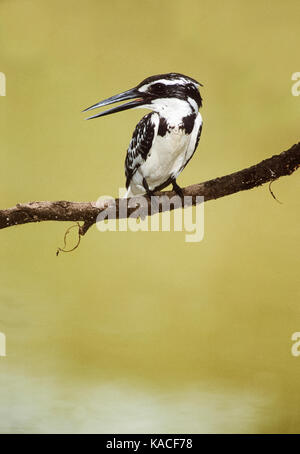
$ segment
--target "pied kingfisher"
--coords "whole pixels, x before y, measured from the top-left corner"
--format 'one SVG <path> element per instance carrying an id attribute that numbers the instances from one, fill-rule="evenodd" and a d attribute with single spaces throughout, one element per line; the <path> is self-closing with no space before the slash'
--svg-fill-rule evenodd
<path id="1" fill-rule="evenodd" d="M 84 110 L 87 111 L 114 103 L 130 99 L 134 100 L 102 112 L 86 119 L 95 118 L 132 108 L 149 108 L 152 112 L 143 117 L 136 127 L 129 145 L 125 162 L 126 187 L 127 191 L 126 197 L 142 194 L 150 195 L 172 184 L 175 191 L 182 196 L 182 189 L 176 184 L 176 179 L 193 156 L 199 142 L 202 126 L 202 118 L 199 112 L 202 102 L 199 90 L 200 83 L 193 79 L 178 73 L 170 73 L 152 76 L 147 78 L 134 88 L 106 99 Z"/>

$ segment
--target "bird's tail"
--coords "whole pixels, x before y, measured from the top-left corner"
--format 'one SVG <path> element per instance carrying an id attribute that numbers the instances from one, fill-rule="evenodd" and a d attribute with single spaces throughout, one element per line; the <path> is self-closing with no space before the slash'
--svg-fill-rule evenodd
<path id="1" fill-rule="evenodd" d="M 131 190 L 131 189 L 130 185 L 127 189 L 127 190 L 124 196 L 122 197 L 124 198 L 128 198 L 133 196 L 133 194 Z"/>
<path id="2" fill-rule="evenodd" d="M 134 196 L 146 194 L 146 190 L 145 192 L 144 188 L 139 189 L 138 187 L 134 186 L 134 189 L 130 184 L 128 188 L 127 187 L 127 192 L 125 194 L 123 198 L 127 198 L 134 197 Z"/>

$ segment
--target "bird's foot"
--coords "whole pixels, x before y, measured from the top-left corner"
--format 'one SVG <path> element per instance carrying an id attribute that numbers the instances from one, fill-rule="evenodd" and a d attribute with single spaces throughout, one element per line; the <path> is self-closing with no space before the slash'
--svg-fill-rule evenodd
<path id="1" fill-rule="evenodd" d="M 182 198 L 184 197 L 183 191 L 181 187 L 176 183 L 176 180 L 172 182 L 173 188 L 173 189 L 176 193 L 177 194 Z"/>

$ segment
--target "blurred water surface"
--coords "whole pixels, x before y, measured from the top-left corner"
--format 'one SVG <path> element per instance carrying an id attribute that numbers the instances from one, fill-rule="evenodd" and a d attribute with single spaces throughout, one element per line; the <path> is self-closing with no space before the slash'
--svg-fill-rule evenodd
<path id="1" fill-rule="evenodd" d="M 201 243 L 185 243 L 183 233 L 101 232 L 92 228 L 74 253 L 55 256 L 56 248 L 62 245 L 67 223 L 50 223 L 22 226 L 1 231 L 0 268 L 0 331 L 7 335 L 7 357 L 0 357 L 0 432 L 182 432 L 300 432 L 299 404 L 300 358 L 291 356 L 292 334 L 300 329 L 299 288 L 299 176 L 295 174 L 274 183 L 272 189 L 283 204 L 276 203 L 264 187 L 208 203 L 205 207 L 205 237 Z M 123 168 L 126 149 L 135 125 L 143 113 L 140 109 L 86 122 L 80 110 L 106 97 L 132 87 L 148 75 L 174 71 L 184 73 L 202 82 L 204 128 L 198 152 L 178 180 L 182 186 L 222 175 L 246 167 L 290 147 L 299 140 L 300 97 L 291 96 L 291 74 L 300 70 L 298 57 L 300 6 L 299 1 L 189 1 L 89 1 L 1 0 L 0 5 L 0 69 L 7 77 L 6 97 L 0 97 L 1 181 L 0 203 L 2 208 L 31 200 L 95 200 L 101 195 L 118 195 L 118 188 L 125 185 Z"/>

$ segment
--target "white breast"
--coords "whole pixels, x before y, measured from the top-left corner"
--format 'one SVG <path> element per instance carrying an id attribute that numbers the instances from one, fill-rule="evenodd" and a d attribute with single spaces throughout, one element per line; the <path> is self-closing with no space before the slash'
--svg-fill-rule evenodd
<path id="1" fill-rule="evenodd" d="M 144 178 L 146 178 L 149 188 L 152 189 L 162 184 L 171 176 L 176 177 L 181 166 L 182 166 L 186 152 L 189 146 L 191 136 L 185 134 L 183 130 L 176 127 L 169 132 L 168 132 L 162 137 L 158 135 L 156 137 L 150 152 L 150 156 L 148 155 L 147 159 L 140 169 Z"/>
<path id="2" fill-rule="evenodd" d="M 145 177 L 150 190 L 153 190 L 164 183 L 170 178 L 177 178 L 187 162 L 194 152 L 199 129 L 202 123 L 202 116 L 198 113 L 195 122 L 194 127 L 191 134 L 185 134 L 184 129 L 179 128 L 183 117 L 173 114 L 173 128 L 163 136 L 157 134 L 159 123 L 159 114 L 153 115 L 156 128 L 156 132 L 153 144 L 145 162 L 139 168 L 133 177 L 131 183 L 130 194 L 144 193 L 143 180 Z"/>

